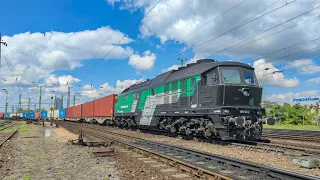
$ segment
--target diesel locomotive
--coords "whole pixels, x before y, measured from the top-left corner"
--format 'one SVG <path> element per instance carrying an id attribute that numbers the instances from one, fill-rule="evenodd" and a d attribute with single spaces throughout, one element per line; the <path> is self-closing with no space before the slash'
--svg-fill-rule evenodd
<path id="1" fill-rule="evenodd" d="M 196 62 L 188 64 L 175 70 L 169 71 L 159 75 L 152 79 L 130 86 L 117 96 L 117 100 L 115 104 L 114 120 L 105 122 L 122 128 L 139 129 L 146 129 L 150 131 L 164 131 L 168 133 L 177 134 L 193 137 L 215 138 L 225 140 L 256 140 L 261 139 L 263 124 L 275 125 L 275 120 L 271 118 L 264 118 L 265 112 L 261 106 L 262 92 L 262 88 L 259 84 L 254 72 L 254 68 L 247 64 L 232 61 L 218 62 L 212 59 L 201 59 Z"/>

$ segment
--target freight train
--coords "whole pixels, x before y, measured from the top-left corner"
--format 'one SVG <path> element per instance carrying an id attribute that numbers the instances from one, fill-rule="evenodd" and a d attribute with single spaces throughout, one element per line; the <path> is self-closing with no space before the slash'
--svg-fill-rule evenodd
<path id="1" fill-rule="evenodd" d="M 90 102 L 60 110 L 49 112 L 48 118 L 53 118 L 74 121 L 94 123 L 132 129 L 142 129 L 150 131 L 161 131 L 177 135 L 178 134 L 193 137 L 193 136 L 209 138 L 216 138 L 224 140 L 256 140 L 261 139 L 264 122 L 271 125 L 275 124 L 275 120 L 271 118 L 263 118 L 265 111 L 261 108 L 262 88 L 259 84 L 254 72 L 254 68 L 247 64 L 230 61 L 220 62 L 210 59 L 202 59 L 194 63 L 164 73 L 140 83 L 132 85 L 124 90 L 118 95 L 113 94 Z"/>

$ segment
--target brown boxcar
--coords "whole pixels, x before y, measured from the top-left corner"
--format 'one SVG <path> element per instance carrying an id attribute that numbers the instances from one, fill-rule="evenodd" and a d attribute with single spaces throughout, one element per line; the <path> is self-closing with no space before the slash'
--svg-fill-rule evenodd
<path id="1" fill-rule="evenodd" d="M 114 107 L 116 96 L 115 94 L 111 94 L 111 95 L 95 100 L 94 111 L 94 117 L 113 117 L 114 115 Z"/>
<path id="2" fill-rule="evenodd" d="M 74 106 L 66 108 L 66 117 L 69 118 L 80 118 L 81 116 L 81 106 L 83 105 L 77 105 L 75 106 Z"/>
<path id="3" fill-rule="evenodd" d="M 35 118 L 40 118 L 40 112 L 36 112 L 35 114 Z"/>
<path id="4" fill-rule="evenodd" d="M 84 103 L 82 106 L 82 117 L 93 117 L 94 115 L 94 108 L 95 104 L 94 101 L 92 101 L 90 102 Z"/>
<path id="5" fill-rule="evenodd" d="M 4 113 L 0 113 L 0 119 L 4 119 Z"/>

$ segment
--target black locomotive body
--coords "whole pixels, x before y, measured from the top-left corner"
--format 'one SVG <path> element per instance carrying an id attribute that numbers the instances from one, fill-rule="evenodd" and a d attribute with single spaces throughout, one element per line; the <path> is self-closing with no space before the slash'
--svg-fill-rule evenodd
<path id="1" fill-rule="evenodd" d="M 160 75 L 149 81 L 129 87 L 125 91 L 118 95 L 118 100 L 116 104 L 115 121 L 116 126 L 154 130 L 163 130 L 175 134 L 179 134 L 189 136 L 199 136 L 209 138 L 218 138 L 224 140 L 256 140 L 261 138 L 264 123 L 274 124 L 273 118 L 263 119 L 264 111 L 261 107 L 262 91 L 254 72 L 254 68 L 249 65 L 243 63 L 230 61 L 219 62 L 209 59 L 203 59 L 196 62 L 180 68 Z"/>

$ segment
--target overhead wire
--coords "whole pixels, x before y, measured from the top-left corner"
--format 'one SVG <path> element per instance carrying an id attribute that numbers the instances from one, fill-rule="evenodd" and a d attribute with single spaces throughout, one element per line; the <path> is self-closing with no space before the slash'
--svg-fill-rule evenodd
<path id="1" fill-rule="evenodd" d="M 178 54 L 173 57 L 168 59 L 165 61 L 164 62 L 168 61 L 179 56 L 181 56 L 180 55 L 195 49 L 204 45 L 229 33 L 246 25 L 250 23 L 267 15 L 272 13 L 289 5 L 298 0 L 294 0 L 290 2 L 288 2 L 285 4 L 272 10 L 257 17 L 248 21 L 245 21 L 245 22 L 241 24 L 236 26 L 237 27 L 232 28 L 227 31 L 220 34 L 216 36 L 198 44 L 192 47 L 187 49 L 183 52 Z M 319 8 L 320 6 L 316 7 Z"/>
<path id="2" fill-rule="evenodd" d="M 226 34 L 242 27 L 247 24 L 265 16 L 276 11 L 289 5 L 296 1 L 297 0 L 292 0 L 294 1 L 287 2 L 287 3 L 269 11 L 253 19 L 252 18 L 252 17 L 249 18 L 242 23 L 235 27 L 227 31 L 222 33 L 219 35 L 209 39 L 209 40 L 202 42 L 192 47 L 187 49 L 183 52 L 176 55 L 163 61 L 159 64 L 158 63 L 158 67 L 159 65 L 164 63 L 177 57 L 178 57 L 186 52 L 188 52 L 206 44 L 220 37 L 221 37 Z M 269 6 L 266 8 L 265 9 L 269 8 Z M 316 7 L 319 8 L 320 6 Z M 254 14 L 253 18 L 255 16 Z M 128 76 L 131 77 L 133 76 Z M 260 10 L 259 12 L 261 12 Z"/>
<path id="3" fill-rule="evenodd" d="M 201 46 L 213 40 L 219 38 L 217 37 L 221 37 L 225 34 L 241 27 L 260 18 L 265 16 L 282 8 L 290 4 L 291 4 L 297 0 L 293 0 L 295 1 L 287 2 L 286 4 L 276 8 L 261 15 L 253 19 L 252 18 L 261 12 L 267 9 L 273 5 L 274 5 L 274 3 L 265 8 L 261 11 L 260 11 L 256 14 L 252 16 L 237 26 L 227 31 L 206 41 L 192 47 L 186 50 L 182 53 L 180 53 L 171 58 L 167 59 L 166 60 L 161 62 L 162 65 L 163 63 L 173 59 L 177 57 L 186 52 L 190 51 L 194 48 L 200 47 Z M 308 11 L 303 14 L 305 14 L 314 10 L 320 7 L 320 6 L 317 7 Z M 128 76 L 127 78 L 134 77 L 132 76 Z M 277 3 L 277 2 L 278 1 L 274 2 Z"/>
<path id="4" fill-rule="evenodd" d="M 233 45 L 228 47 L 229 48 L 225 48 L 215 53 L 208 56 L 209 57 L 215 55 L 224 51 L 230 48 L 232 48 L 250 39 L 252 39 L 252 38 L 257 36 L 270 30 L 280 26 L 288 22 L 292 21 L 292 20 L 302 16 L 314 10 L 319 8 L 320 6 L 318 6 L 318 7 L 303 13 L 297 16 L 295 16 L 295 17 L 285 21 L 274 26 L 255 35 L 245 39 L 246 40 L 242 40 L 242 41 L 237 43 Z"/>
<path id="5" fill-rule="evenodd" d="M 148 16 L 148 15 L 161 1 L 162 0 L 158 0 L 152 8 L 150 8 L 148 12 L 136 23 L 125 33 L 127 34 L 124 34 L 120 40 L 115 44 L 113 46 L 98 62 L 94 65 L 93 66 L 91 70 L 95 69 L 97 66 L 98 65 L 100 64 L 102 60 L 106 58 L 114 49 L 115 47 L 119 45 L 122 40 L 130 34 L 137 25 L 139 25 L 139 24 L 144 18 Z M 89 76 L 84 76 L 86 77 L 87 77 Z M 90 70 L 86 71 L 87 72 Z M 84 73 L 82 74 L 84 75 Z"/>
<path id="6" fill-rule="evenodd" d="M 228 9 L 220 14 L 209 21 L 200 26 L 187 34 L 184 36 L 179 40 L 177 41 L 181 41 L 195 32 L 199 30 L 205 26 L 206 26 L 212 22 L 216 20 L 226 14 L 232 10 L 236 8 L 246 1 L 248 0 L 244 0 L 242 1 Z"/>
<path id="7" fill-rule="evenodd" d="M 239 3 L 235 5 L 223 12 L 219 15 L 215 17 L 206 23 L 202 25 L 196 29 L 189 33 L 180 40 L 182 40 L 193 33 L 199 30 L 210 23 L 221 17 L 229 12 L 239 6 L 247 0 L 244 0 Z M 117 73 L 119 74 L 114 75 L 115 78 L 117 76 L 122 73 Z M 146 16 L 150 11 L 145 15 Z M 271 4 L 273 5 L 276 3 Z M 151 9 L 152 10 L 155 6 Z M 276 1 L 278 2 L 280 0 Z M 139 24 L 141 22 L 140 20 Z M 137 24 L 138 26 L 138 23 Z"/>

